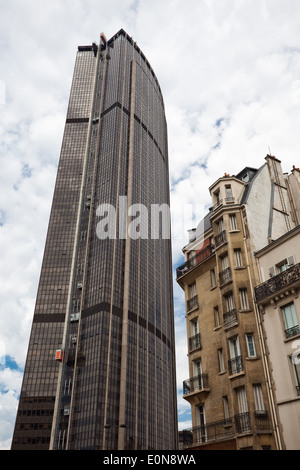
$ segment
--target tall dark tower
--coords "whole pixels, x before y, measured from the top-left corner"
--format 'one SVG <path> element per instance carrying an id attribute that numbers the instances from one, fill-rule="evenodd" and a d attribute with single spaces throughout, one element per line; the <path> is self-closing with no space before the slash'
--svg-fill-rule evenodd
<path id="1" fill-rule="evenodd" d="M 137 44 L 121 29 L 108 42 L 102 34 L 100 43 L 78 48 L 40 279 L 13 440 L 11 449 L 177 449 L 177 415 L 171 249 L 165 208 L 169 206 L 169 185 L 167 131 L 162 94 L 156 76 Z"/>

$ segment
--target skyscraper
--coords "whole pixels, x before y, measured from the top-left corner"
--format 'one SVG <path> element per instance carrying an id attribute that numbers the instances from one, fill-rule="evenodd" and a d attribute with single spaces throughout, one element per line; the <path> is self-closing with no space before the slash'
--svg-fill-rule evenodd
<path id="1" fill-rule="evenodd" d="M 100 43 L 78 47 L 44 255 L 18 411 L 11 449 L 175 449 L 177 444 L 177 419 L 171 253 L 171 243 L 166 209 L 169 204 L 169 187 L 167 133 L 163 99 L 158 81 L 146 57 L 128 34 L 121 30 L 108 41 L 102 34 Z"/>

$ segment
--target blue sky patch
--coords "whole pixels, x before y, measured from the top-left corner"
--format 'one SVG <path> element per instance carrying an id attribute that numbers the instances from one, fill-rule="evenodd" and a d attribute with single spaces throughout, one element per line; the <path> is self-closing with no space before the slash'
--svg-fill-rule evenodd
<path id="1" fill-rule="evenodd" d="M 23 371 L 12 357 L 8 355 L 6 355 L 2 361 L 1 359 L 0 366 L 0 370 L 2 370 L 6 368 L 8 368 L 12 370 L 16 370 L 20 372 L 24 372 Z"/>

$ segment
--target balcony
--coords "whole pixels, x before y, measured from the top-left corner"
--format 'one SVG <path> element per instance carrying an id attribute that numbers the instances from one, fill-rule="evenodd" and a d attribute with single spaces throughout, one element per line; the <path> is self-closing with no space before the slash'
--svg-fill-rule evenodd
<path id="1" fill-rule="evenodd" d="M 228 196 L 230 197 L 226 197 L 223 201 L 223 199 L 219 199 L 214 205 L 213 204 L 212 211 L 215 212 L 220 208 L 222 207 L 224 203 L 227 204 L 234 204 L 235 200 L 235 197 L 231 196 Z"/>
<path id="2" fill-rule="evenodd" d="M 196 376 L 191 378 L 184 381 L 183 384 L 183 396 L 185 397 L 195 392 L 207 391 L 209 390 L 208 381 L 208 374 L 199 374 Z"/>
<path id="3" fill-rule="evenodd" d="M 238 320 L 237 311 L 236 309 L 233 309 L 223 314 L 223 318 L 224 328 L 229 328 L 238 324 Z"/>
<path id="4" fill-rule="evenodd" d="M 222 440 L 228 438 L 232 438 L 235 434 L 232 418 L 227 419 L 223 420 L 206 424 L 183 430 L 183 447 L 190 447 L 205 443 L 211 443 L 218 440 Z"/>
<path id="5" fill-rule="evenodd" d="M 222 232 L 218 233 L 215 237 L 215 243 L 216 247 L 218 247 L 227 242 L 226 233 L 226 232 L 224 229 Z"/>
<path id="6" fill-rule="evenodd" d="M 218 209 L 223 205 L 223 201 L 224 200 L 220 199 L 213 205 L 212 210 L 214 212 Z"/>
<path id="7" fill-rule="evenodd" d="M 191 298 L 187 300 L 187 313 L 188 313 L 198 308 L 198 295 L 196 295 Z"/>
<path id="8" fill-rule="evenodd" d="M 267 281 L 254 288 L 256 302 L 259 302 L 271 296 L 274 296 L 282 290 L 287 288 L 300 281 L 300 263 L 299 263 L 292 266 L 285 271 L 274 276 Z"/>
<path id="9" fill-rule="evenodd" d="M 229 267 L 219 273 L 219 281 L 220 287 L 227 283 L 228 282 L 232 280 L 231 268 Z"/>
<path id="10" fill-rule="evenodd" d="M 285 330 L 285 334 L 287 340 L 288 339 L 297 335 L 300 334 L 300 330 L 299 325 L 296 325 L 290 328 Z"/>
<path id="11" fill-rule="evenodd" d="M 214 246 L 212 245 L 208 245 L 207 247 L 197 253 L 183 264 L 176 269 L 176 277 L 177 279 L 182 276 L 201 263 L 207 258 L 212 255 L 213 252 L 214 254 Z"/>
<path id="12" fill-rule="evenodd" d="M 230 359 L 229 361 L 228 359 L 228 367 L 229 375 L 234 375 L 244 371 L 243 360 L 242 362 L 242 357 L 241 355 Z"/>
<path id="13" fill-rule="evenodd" d="M 236 431 L 238 434 L 242 434 L 247 432 L 251 430 L 250 421 L 250 414 L 249 412 L 245 412 L 245 413 L 238 414 L 234 416 L 235 425 Z"/>
<path id="14" fill-rule="evenodd" d="M 201 349 L 200 333 L 197 334 L 189 338 L 189 352 L 191 352 L 198 349 Z"/>
<path id="15" fill-rule="evenodd" d="M 272 426 L 266 409 L 261 411 L 256 411 L 252 413 L 248 412 L 237 414 L 232 417 L 222 420 L 209 423 L 183 430 L 183 442 L 184 448 L 190 448 L 220 441 L 229 440 L 239 437 L 239 435 L 247 433 L 249 434 L 254 432 L 259 433 L 270 433 L 272 430 Z"/>

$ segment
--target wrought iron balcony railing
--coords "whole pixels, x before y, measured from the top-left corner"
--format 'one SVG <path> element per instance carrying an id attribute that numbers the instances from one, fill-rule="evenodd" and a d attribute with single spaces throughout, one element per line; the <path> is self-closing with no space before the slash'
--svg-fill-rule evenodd
<path id="1" fill-rule="evenodd" d="M 191 298 L 187 300 L 187 312 L 189 312 L 197 308 L 198 308 L 198 295 L 196 295 Z"/>
<path id="2" fill-rule="evenodd" d="M 212 211 L 216 211 L 217 209 L 223 205 L 223 201 L 224 200 L 220 199 L 213 205 L 212 210 Z"/>
<path id="3" fill-rule="evenodd" d="M 291 285 L 297 282 L 300 282 L 300 263 L 299 263 L 292 266 L 285 271 L 274 276 L 267 281 L 255 287 L 255 298 L 257 302 L 259 302 L 264 299 L 272 295 L 274 295 Z"/>
<path id="4" fill-rule="evenodd" d="M 234 416 L 235 425 L 236 431 L 238 434 L 247 432 L 251 430 L 250 423 L 250 414 L 249 412 L 245 412 L 245 413 L 238 414 Z"/>
<path id="5" fill-rule="evenodd" d="M 189 395 L 191 393 L 209 388 L 208 383 L 208 374 L 200 374 L 196 376 L 186 380 L 183 383 L 183 396 Z"/>
<path id="6" fill-rule="evenodd" d="M 216 211 L 217 210 L 223 205 L 225 201 L 225 204 L 231 204 L 235 202 L 235 197 L 231 196 L 224 198 L 224 202 L 223 199 L 219 199 L 214 205 L 213 204 L 212 211 Z"/>
<path id="7" fill-rule="evenodd" d="M 204 425 L 200 425 L 192 428 L 183 430 L 183 443 L 184 447 L 188 447 L 199 444 L 215 441 L 219 439 L 230 438 L 235 434 L 235 430 L 233 424 L 233 420 L 230 418 L 218 421 L 210 423 Z"/>
<path id="8" fill-rule="evenodd" d="M 183 444 L 185 448 L 203 444 L 206 443 L 212 443 L 219 440 L 231 439 L 235 436 L 245 433 L 253 432 L 254 430 L 259 433 L 270 432 L 272 428 L 268 413 L 265 409 L 260 411 L 256 411 L 252 414 L 248 412 L 237 414 L 232 418 L 229 418 L 222 420 L 209 423 L 183 430 Z"/>
<path id="9" fill-rule="evenodd" d="M 224 229 L 222 232 L 218 233 L 215 237 L 215 243 L 216 247 L 217 247 L 227 242 L 226 233 L 226 232 Z"/>
<path id="10" fill-rule="evenodd" d="M 244 369 L 242 358 L 242 356 L 241 355 L 230 359 L 229 361 L 228 359 L 228 365 L 229 375 L 233 375 L 242 372 Z"/>
<path id="11" fill-rule="evenodd" d="M 222 286 L 226 283 L 232 280 L 231 268 L 229 267 L 219 273 L 219 280 L 220 286 Z"/>
<path id="12" fill-rule="evenodd" d="M 296 325 L 290 328 L 285 330 L 285 334 L 287 340 L 288 339 L 296 335 L 300 334 L 300 330 L 299 325 Z"/>
<path id="13" fill-rule="evenodd" d="M 213 253 L 215 248 L 214 245 L 210 244 L 202 250 L 197 253 L 184 263 L 176 269 L 176 275 L 177 279 L 185 274 L 189 271 L 196 266 L 201 263 Z"/>
<path id="14" fill-rule="evenodd" d="M 237 310 L 235 309 L 233 309 L 223 314 L 223 319 L 224 327 L 227 328 L 228 328 L 238 323 Z"/>
<path id="15" fill-rule="evenodd" d="M 197 334 L 189 338 L 189 350 L 190 352 L 201 348 L 200 333 L 197 333 Z"/>

